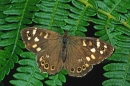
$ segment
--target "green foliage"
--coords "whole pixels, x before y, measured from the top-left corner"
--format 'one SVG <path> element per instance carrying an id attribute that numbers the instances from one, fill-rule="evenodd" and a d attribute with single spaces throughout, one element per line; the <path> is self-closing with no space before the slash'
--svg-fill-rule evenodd
<path id="1" fill-rule="evenodd" d="M 63 70 L 59 73 L 53 76 L 50 76 L 49 78 L 50 80 L 45 81 L 46 84 L 50 86 L 61 86 L 63 85 L 61 84 L 66 82 L 66 78 L 65 77 L 62 73 L 64 73 L 62 71 L 66 71 L 64 70 Z M 65 72 L 65 74 L 66 74 L 66 73 Z"/>
<path id="2" fill-rule="evenodd" d="M 98 30 L 100 30 L 96 32 L 95 35 L 100 36 L 101 39 L 107 40 L 112 44 L 115 46 L 115 50 L 113 55 L 109 58 L 107 59 L 111 61 L 111 63 L 105 66 L 104 65 L 104 70 L 108 71 L 105 73 L 104 74 L 105 77 L 109 78 L 109 79 L 103 82 L 103 86 L 130 86 L 130 48 L 129 50 L 130 44 L 130 16 L 129 9 L 130 11 L 130 6 L 128 6 L 128 2 L 129 4 L 130 2 L 129 0 L 125 1 L 124 0 L 120 1 L 116 0 L 112 2 L 111 0 L 104 0 L 104 2 L 100 1 L 97 1 L 97 3 L 100 9 L 99 10 L 100 14 L 99 12 L 98 17 L 100 19 L 93 19 L 94 23 L 99 24 L 94 27 Z M 103 17 L 103 14 L 107 14 L 105 15 Z M 127 6 L 124 6 L 125 5 Z M 104 10 L 106 11 L 103 11 Z"/>
<path id="3" fill-rule="evenodd" d="M 22 58 L 22 59 L 18 61 L 19 65 L 21 65 L 21 66 L 17 68 L 18 73 L 16 73 L 12 76 L 17 80 L 10 80 L 10 83 L 14 85 L 15 86 L 43 86 L 41 81 L 39 80 L 42 80 L 47 77 L 48 77 L 48 74 L 46 73 L 41 73 L 38 69 L 37 64 L 36 66 L 35 55 L 34 54 L 27 52 L 23 52 L 25 53 L 21 53 L 20 55 Z"/>
<path id="4" fill-rule="evenodd" d="M 0 3 L 0 81 L 2 81 L 10 72 L 10 70 L 14 68 L 15 63 L 19 64 L 17 71 L 13 76 L 16 80 L 10 80 L 10 83 L 16 86 L 42 86 L 45 84 L 51 86 L 56 86 L 56 85 L 60 86 L 67 81 L 66 80 L 65 76 L 67 73 L 64 69 L 59 73 L 55 75 L 49 76 L 45 73 L 40 73 L 35 61 L 35 57 L 33 54 L 25 52 L 25 47 L 21 39 L 20 32 L 23 28 L 31 26 L 35 26 L 40 27 L 58 32 L 58 33 L 63 34 L 64 30 L 67 30 L 69 33 L 69 35 L 76 35 L 85 36 L 84 32 L 86 32 L 88 26 L 90 26 L 91 22 L 94 23 L 94 27 L 96 30 L 95 36 L 99 36 L 101 39 L 106 41 L 113 45 L 115 49 L 114 54 L 108 59 L 111 62 L 105 66 L 104 69 L 107 72 L 103 75 L 109 79 L 103 82 L 103 86 L 130 86 L 130 30 L 130 11 L 129 13 L 130 7 L 130 0 L 54 0 L 1 0 Z M 90 30 L 92 28 L 88 28 Z"/>

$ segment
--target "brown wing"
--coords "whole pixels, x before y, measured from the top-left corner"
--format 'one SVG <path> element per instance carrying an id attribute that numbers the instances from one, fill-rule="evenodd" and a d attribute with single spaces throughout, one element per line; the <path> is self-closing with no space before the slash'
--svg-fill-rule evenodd
<path id="1" fill-rule="evenodd" d="M 64 70 L 65 68 L 68 72 L 68 75 L 75 77 L 80 77 L 84 76 L 92 69 L 92 65 L 91 65 L 85 62 L 87 61 L 82 57 L 81 53 L 79 53 L 78 49 L 77 51 L 78 46 L 72 45 L 69 44 L 67 47 L 67 56 L 66 60 L 64 64 Z"/>
<path id="2" fill-rule="evenodd" d="M 36 57 L 38 65 L 41 71 L 43 72 L 47 72 L 49 74 L 54 74 L 60 72 L 60 71 L 63 67 L 63 62 L 61 56 L 61 52 L 60 54 L 61 50 L 61 47 L 59 43 L 57 43 L 59 42 L 55 40 L 55 42 L 53 39 L 52 44 L 48 43 L 51 45 L 47 45 L 49 46 L 41 50 L 41 52 L 37 54 L 37 59 Z M 51 42 L 50 40 L 49 42 Z"/>
<path id="3" fill-rule="evenodd" d="M 54 74 L 58 72 L 62 69 L 63 65 L 62 59 L 60 53 L 58 52 L 61 52 L 62 45 L 61 41 L 62 39 L 60 35 L 54 32 L 48 30 L 37 28 L 32 27 L 30 28 L 26 28 L 21 31 L 21 35 L 23 40 L 25 44 L 27 49 L 32 52 L 36 54 L 38 56 L 36 57 L 37 63 L 39 67 L 42 72 L 48 72 L 50 74 Z"/>
<path id="4" fill-rule="evenodd" d="M 92 69 L 92 65 L 98 64 L 99 63 L 103 60 L 111 55 L 114 49 L 111 45 L 105 42 L 95 38 L 85 37 L 70 37 L 69 40 L 67 47 L 67 57 L 64 65 L 64 69 L 68 70 L 68 74 L 71 76 L 77 77 L 81 77 L 85 75 Z"/>
<path id="5" fill-rule="evenodd" d="M 21 33 L 22 39 L 23 40 L 25 44 L 27 49 L 32 52 L 36 54 L 37 52 L 38 54 L 38 51 L 40 48 L 37 49 L 37 47 L 42 47 L 43 48 L 48 47 L 48 41 L 50 40 L 57 40 L 59 36 L 60 38 L 60 36 L 58 33 L 51 31 L 43 29 L 33 27 L 29 27 L 29 28 L 22 29 Z M 54 41 L 50 41 L 52 42 Z"/>

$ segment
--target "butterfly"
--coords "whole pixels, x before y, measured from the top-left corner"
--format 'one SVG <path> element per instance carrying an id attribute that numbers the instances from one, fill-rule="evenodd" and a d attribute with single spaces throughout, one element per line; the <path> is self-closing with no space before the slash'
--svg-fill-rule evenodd
<path id="1" fill-rule="evenodd" d="M 29 28 L 22 29 L 21 32 L 22 40 L 23 40 L 25 44 L 27 49 L 35 54 L 36 54 L 36 61 L 40 70 L 44 73 L 46 72 L 51 75 L 51 74 L 55 74 L 59 72 L 63 69 L 67 70 L 68 71 L 68 75 L 75 77 L 82 77 L 86 75 L 93 67 L 93 65 L 99 64 L 101 62 L 105 59 L 107 58 L 113 53 L 114 49 L 111 45 L 106 42 L 96 38 L 90 37 L 84 37 L 72 36 L 68 36 L 67 32 L 66 32 L 62 35 L 52 31 L 40 28 L 32 27 L 27 27 Z"/>

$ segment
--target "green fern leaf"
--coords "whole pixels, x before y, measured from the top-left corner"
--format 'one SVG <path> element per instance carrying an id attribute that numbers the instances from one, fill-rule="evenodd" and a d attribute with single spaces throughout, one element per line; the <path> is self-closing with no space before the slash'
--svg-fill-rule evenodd
<path id="1" fill-rule="evenodd" d="M 103 75 L 108 78 L 110 79 L 104 81 L 103 84 L 103 86 L 128 86 L 130 85 L 129 78 L 130 69 L 129 64 L 130 61 L 129 56 L 130 51 L 129 47 L 130 43 L 129 45 L 130 27 L 130 19 L 129 21 L 130 16 L 128 10 L 129 8 L 130 10 L 130 6 L 126 7 L 130 2 L 130 1 L 121 1 L 117 0 L 113 1 L 109 0 L 106 0 L 102 1 L 96 1 L 98 7 L 97 12 L 98 12 L 97 17 L 98 18 L 92 18 L 91 21 L 96 24 L 94 27 L 97 31 L 98 30 L 95 34 L 96 36 L 100 36 L 101 39 L 107 41 L 115 46 L 115 50 L 113 55 L 109 58 L 108 59 L 111 63 L 104 66 L 104 70 L 107 72 Z M 87 5 L 88 1 L 78 0 Z M 125 4 L 126 6 L 124 6 Z M 95 8 L 96 10 L 96 7 Z"/>
<path id="2" fill-rule="evenodd" d="M 114 86 L 112 85 L 117 86 L 122 86 L 120 85 L 125 86 L 130 86 L 130 83 L 126 81 L 122 81 L 121 79 L 110 79 L 108 80 L 103 82 L 103 86 Z M 123 84 L 122 85 L 122 83 L 123 83 Z"/>
<path id="3" fill-rule="evenodd" d="M 94 27 L 96 31 L 95 35 L 100 37 L 103 40 L 107 41 L 115 47 L 115 50 L 113 55 L 109 58 L 110 64 L 106 65 L 104 68 L 106 72 L 104 76 L 110 79 L 103 81 L 103 86 L 117 86 L 115 85 L 129 86 L 130 84 L 129 79 L 130 69 L 129 65 L 130 61 L 129 56 L 130 51 L 129 47 L 130 37 L 130 19 L 129 21 L 130 15 L 129 11 L 130 9 L 129 0 L 113 0 L 115 1 L 109 0 L 102 0 L 104 1 L 96 0 L 58 0 L 54 1 L 42 0 L 1 0 L 0 5 L 1 3 L 0 12 L 0 45 L 2 48 L 2 50 L 0 50 L 0 81 L 4 79 L 5 75 L 7 75 L 10 73 L 10 69 L 14 68 L 14 63 L 18 62 L 20 66 L 17 68 L 17 72 L 13 75 L 15 79 L 16 80 L 10 80 L 10 83 L 16 86 L 26 85 L 29 86 L 34 86 L 36 85 L 41 86 L 44 84 L 40 81 L 45 79 L 43 78 L 49 78 L 44 82 L 48 85 L 54 86 L 58 85 L 61 86 L 64 82 L 65 84 L 66 80 L 65 76 L 67 72 L 63 70 L 59 73 L 55 75 L 49 77 L 47 73 L 40 73 L 36 64 L 35 60 L 35 56 L 31 56 L 33 55 L 29 53 L 23 53 L 23 50 L 25 47 L 23 43 L 19 38 L 20 38 L 20 29 L 26 27 L 31 26 L 34 24 L 39 27 L 52 30 L 61 34 L 63 34 L 63 30 L 67 30 L 69 33 L 69 35 L 78 35 L 85 36 L 84 32 L 88 31 L 85 27 L 90 26 L 90 22 L 93 22 L 95 24 Z M 19 55 L 23 58 L 18 61 L 18 59 Z M 28 78 L 24 77 L 28 75 Z"/>
<path id="4" fill-rule="evenodd" d="M 16 36 L 15 32 L 16 34 L 16 30 L 12 31 L 10 31 L 6 33 L 1 35 L 1 38 L 14 38 Z"/>
<path id="5" fill-rule="evenodd" d="M 65 84 L 66 80 L 66 79 L 64 75 L 60 73 L 59 73 L 58 77 L 60 81 L 64 82 Z"/>
<path id="6" fill-rule="evenodd" d="M 15 64 L 18 60 L 18 55 L 24 51 L 20 48 L 24 48 L 24 44 L 23 43 L 19 38 L 20 38 L 20 33 L 19 35 L 21 28 L 22 28 L 26 26 L 25 24 L 30 24 L 33 22 L 30 20 L 33 16 L 33 12 L 36 11 L 40 10 L 38 8 L 33 6 L 35 4 L 39 2 L 39 0 L 32 0 L 34 1 L 30 0 L 26 1 L 20 0 L 21 1 L 15 0 L 11 0 L 13 1 L 7 0 L 1 0 L 0 2 L 1 6 L 0 13 L 0 39 L 1 37 L 0 42 L 1 49 L 0 52 L 0 57 L 1 61 L 4 61 L 2 62 L 0 62 L 0 81 L 4 79 L 5 75 L 8 75 L 10 72 L 10 68 L 11 70 L 14 66 L 14 62 Z M 3 54 L 7 54 L 7 56 L 5 55 Z M 2 63 L 4 62 L 4 64 Z"/>
<path id="7" fill-rule="evenodd" d="M 57 75 L 51 76 L 48 78 L 51 79 L 44 82 L 48 85 L 55 86 L 62 86 L 62 82 L 60 81 L 58 75 L 59 77 L 59 74 L 55 74 Z"/>
<path id="8" fill-rule="evenodd" d="M 19 83 L 25 82 L 24 83 L 24 85 L 27 86 L 34 86 L 38 85 L 39 86 L 43 86 L 42 82 L 39 80 L 42 80 L 47 77 L 47 75 L 45 72 L 44 74 L 40 73 L 40 72 L 36 64 L 35 57 L 35 55 L 31 53 L 25 52 L 20 54 L 23 59 L 19 60 L 19 62 L 18 63 L 22 66 L 17 68 L 18 73 L 16 73 L 12 76 L 17 80 L 10 80 L 10 83 L 16 86 L 20 84 Z"/>

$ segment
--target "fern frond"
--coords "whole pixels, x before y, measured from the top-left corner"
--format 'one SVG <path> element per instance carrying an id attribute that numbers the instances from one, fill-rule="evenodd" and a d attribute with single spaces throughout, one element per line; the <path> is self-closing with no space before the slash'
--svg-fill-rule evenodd
<path id="1" fill-rule="evenodd" d="M 17 68 L 18 73 L 16 73 L 13 75 L 16 80 L 11 80 L 10 83 L 16 86 L 24 86 L 22 85 L 27 86 L 43 86 L 42 82 L 39 80 L 42 80 L 48 76 L 48 74 L 46 73 L 41 73 L 38 68 L 36 64 L 35 57 L 35 55 L 31 53 L 27 52 L 23 52 L 25 53 L 21 53 L 20 56 L 24 59 L 19 60 L 19 62 L 18 62 L 21 66 Z"/>
<path id="2" fill-rule="evenodd" d="M 96 14 L 96 10 L 95 12 L 94 9 L 88 7 L 90 6 L 85 6 L 77 1 L 76 0 L 72 0 L 72 6 L 70 8 L 70 12 L 68 16 L 70 16 L 66 19 L 65 20 L 65 21 L 67 24 L 63 29 L 72 31 L 70 33 L 70 35 L 79 35 L 84 36 L 84 33 L 82 33 L 87 31 L 86 26 L 90 25 L 89 24 L 89 21 L 88 23 L 91 14 L 91 16 L 94 16 Z"/>
<path id="3" fill-rule="evenodd" d="M 41 73 L 41 71 L 39 71 L 37 64 L 36 66 L 35 56 L 34 54 L 27 52 L 23 52 L 25 53 L 21 53 L 20 56 L 24 59 L 19 60 L 19 65 L 21 65 L 21 66 L 17 68 L 18 73 L 16 73 L 12 76 L 17 80 L 10 80 L 10 83 L 16 86 L 24 86 L 22 85 L 29 86 L 38 86 L 36 85 L 41 86 L 43 86 L 42 82 L 39 80 L 45 80 L 43 79 L 49 77 L 48 78 L 50 79 L 45 81 L 45 82 L 47 85 L 51 85 L 53 86 L 58 85 L 62 85 L 63 82 L 66 82 L 66 78 L 65 78 L 64 74 L 68 74 L 64 71 L 66 70 L 63 70 L 58 74 L 51 76 L 48 77 L 48 75 L 47 73 Z M 21 84 L 22 83 L 24 84 Z"/>
<path id="4" fill-rule="evenodd" d="M 0 2 L 1 6 L 0 13 L 0 22 L 1 20 L 0 27 L 0 33 L 1 31 L 0 38 L 1 38 L 0 41 L 0 46 L 1 48 L 0 53 L 0 57 L 1 61 L 4 61 L 2 62 L 0 62 L 0 81 L 4 79 L 5 75 L 8 75 L 10 71 L 10 68 L 11 70 L 14 66 L 14 62 L 15 64 L 18 60 L 18 55 L 24 51 L 20 48 L 24 48 L 24 44 L 23 43 L 19 38 L 20 38 L 20 33 L 19 35 L 21 28 L 22 28 L 26 26 L 25 24 L 30 24 L 33 22 L 30 20 L 33 16 L 33 12 L 38 10 L 38 9 L 36 6 L 35 9 L 29 9 L 31 8 L 35 8 L 32 6 L 40 1 L 36 0 L 32 0 L 34 1 L 29 0 L 23 1 L 24 0 L 20 1 L 16 0 L 9 1 L 11 0 L 1 0 Z M 4 62 L 4 64 L 2 63 Z"/>
<path id="5" fill-rule="evenodd" d="M 61 0 L 57 1 L 59 0 L 53 1 L 46 1 L 48 0 L 44 1 L 46 0 L 40 2 L 42 3 L 38 4 L 37 3 L 37 7 L 40 7 L 38 8 L 42 11 L 41 12 L 35 13 L 35 18 L 34 16 L 33 20 L 37 25 L 39 27 L 45 27 L 43 28 L 48 29 L 61 33 L 63 33 L 63 30 L 61 29 L 58 28 L 61 27 L 65 26 L 66 22 L 65 24 L 64 19 L 66 19 L 68 15 L 69 12 L 66 10 L 69 9 L 70 6 L 67 4 L 70 0 L 66 1 L 68 0 L 63 1 Z"/>
<path id="6" fill-rule="evenodd" d="M 98 0 L 55 0 L 57 1 L 44 0 L 1 0 L 0 5 L 1 5 L 0 10 L 0 48 L 1 46 L 0 55 L 0 81 L 4 79 L 5 75 L 7 75 L 10 73 L 10 69 L 14 68 L 14 63 L 18 62 L 20 66 L 20 67 L 17 68 L 17 72 L 13 75 L 16 80 L 10 80 L 10 83 L 17 86 L 26 85 L 32 85 L 30 86 L 38 85 L 42 86 L 43 84 L 40 80 L 45 80 L 46 85 L 62 85 L 66 80 L 65 76 L 63 76 L 67 73 L 63 70 L 59 73 L 55 75 L 51 76 L 45 75 L 39 72 L 39 71 L 36 65 L 35 59 L 34 58 L 36 57 L 30 55 L 30 53 L 23 53 L 23 49 L 25 48 L 23 43 L 20 39 L 20 34 L 21 28 L 27 27 L 30 25 L 31 27 L 34 22 L 36 26 L 55 31 L 61 34 L 63 33 L 63 30 L 67 30 L 69 33 L 69 35 L 80 35 L 84 36 L 84 32 L 87 32 L 86 27 L 90 25 L 90 22 L 93 22 L 95 24 L 94 27 L 97 31 L 96 31 L 95 35 L 100 37 L 103 40 L 107 41 L 114 46 L 115 49 L 114 54 L 107 60 L 110 60 L 110 64 L 106 65 L 104 68 L 107 72 L 103 75 L 110 79 L 103 82 L 104 86 L 113 86 L 117 85 L 128 86 L 130 85 L 130 58 L 129 60 L 130 55 L 130 51 L 129 47 L 130 43 L 130 15 L 129 11 L 130 9 L 129 0 L 102 0 L 104 1 Z M 18 61 L 18 58 L 20 54 L 22 58 L 22 59 Z M 43 79 L 45 78 L 49 78 L 48 80 Z"/>
<path id="7" fill-rule="evenodd" d="M 107 59 L 115 61 L 105 66 L 104 69 L 109 72 L 106 72 L 104 75 L 109 78 L 111 78 L 111 79 L 104 81 L 103 84 L 105 86 L 117 86 L 115 85 L 122 86 L 128 86 L 130 85 L 129 78 L 128 79 L 130 71 L 129 73 L 128 69 L 129 71 L 130 69 L 129 65 L 130 61 L 129 56 L 130 51 L 129 49 L 125 49 L 129 47 L 128 38 L 127 41 L 121 41 L 126 39 L 122 39 L 123 35 L 127 33 L 130 34 L 128 28 L 130 29 L 129 25 L 129 21 L 127 19 L 128 16 L 124 16 L 120 13 L 125 13 L 128 11 L 125 9 L 130 9 L 129 7 L 126 7 L 122 5 L 125 4 L 130 3 L 130 2 L 126 1 L 116 1 L 112 2 L 109 0 L 105 0 L 104 2 L 100 1 L 97 1 L 97 2 L 99 9 L 97 11 L 99 12 L 97 16 L 98 16 L 98 19 L 92 19 L 93 22 L 97 24 L 95 27 L 98 31 L 95 33 L 98 37 L 99 35 L 101 39 L 109 41 L 111 43 L 116 46 L 114 54 L 109 58 Z M 127 31 L 126 32 L 126 28 L 124 27 L 127 27 Z M 126 21 L 125 24 L 124 23 L 124 21 Z M 127 35 L 128 37 L 129 39 L 129 35 Z M 122 25 L 124 25 L 124 26 L 120 26 Z M 128 77 L 126 77 L 127 75 Z M 117 32 L 118 31 L 120 32 Z"/>
<path id="8" fill-rule="evenodd" d="M 128 34 L 122 33 L 121 35 L 117 35 L 115 36 L 117 40 L 116 44 L 117 46 L 117 50 L 115 50 L 115 54 L 113 54 L 111 58 L 108 59 L 113 61 L 114 61 L 114 62 L 105 66 L 104 68 L 107 72 L 103 75 L 109 78 L 112 78 L 103 82 L 103 85 L 108 85 L 106 86 L 113 85 L 117 85 L 121 86 L 119 85 L 125 86 L 129 86 L 130 84 L 130 74 L 129 76 L 130 72 L 130 51 L 129 46 L 130 36 L 126 35 Z M 126 33 L 128 33 L 127 29 L 128 30 L 127 28 Z M 126 29 L 125 27 L 124 29 Z M 129 33 L 130 35 L 130 32 Z"/>
<path id="9" fill-rule="evenodd" d="M 104 67 L 104 68 L 107 72 L 103 75 L 108 78 L 110 78 L 109 79 L 103 82 L 103 86 L 129 86 L 130 84 L 130 58 L 129 60 L 130 54 L 130 48 L 129 50 L 130 44 L 130 24 L 130 19 L 129 21 L 130 16 L 129 9 L 130 11 L 130 6 L 128 6 L 128 3 L 130 3 L 130 1 L 119 1 L 117 0 L 113 1 L 109 0 L 106 0 L 102 1 L 96 1 L 97 4 L 99 8 L 97 10 L 98 14 L 97 15 L 98 18 L 92 18 L 92 20 L 91 21 L 96 24 L 98 24 L 93 27 L 98 30 L 95 34 L 96 36 L 100 36 L 100 38 L 107 41 L 112 44 L 115 48 L 114 54 L 109 58 L 107 59 L 113 62 L 105 66 Z M 87 1 L 79 0 L 80 1 L 85 4 L 87 5 L 88 3 Z M 126 7 L 127 6 L 129 7 Z"/>
<path id="10" fill-rule="evenodd" d="M 59 71 L 61 72 L 55 75 L 47 77 L 50 79 L 48 80 L 46 80 L 45 83 L 49 86 L 62 86 L 64 82 L 65 84 L 66 80 L 65 76 L 67 73 L 67 71 L 65 70 L 61 70 L 63 71 Z"/>

